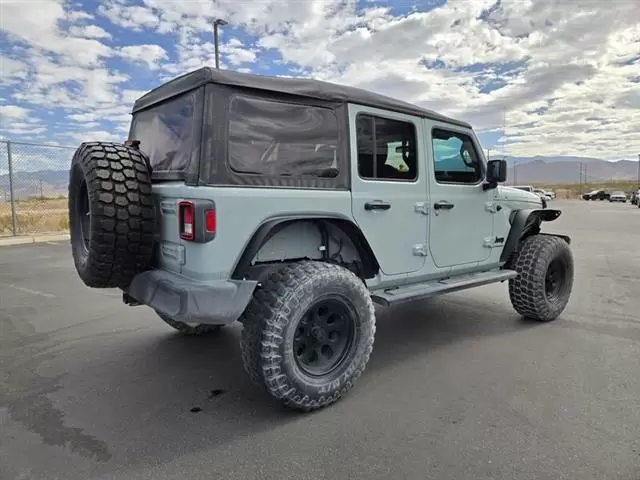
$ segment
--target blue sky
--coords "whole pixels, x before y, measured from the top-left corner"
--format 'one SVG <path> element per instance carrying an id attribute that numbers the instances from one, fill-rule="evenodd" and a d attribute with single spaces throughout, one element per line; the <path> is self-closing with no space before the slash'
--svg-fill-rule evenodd
<path id="1" fill-rule="evenodd" d="M 126 135 L 132 102 L 137 96 L 174 76 L 214 62 L 211 22 L 217 16 L 231 22 L 221 30 L 221 67 L 267 75 L 303 75 L 367 88 L 470 121 L 476 127 L 484 147 L 508 155 L 583 155 L 610 159 L 635 158 L 640 149 L 637 119 L 640 115 L 640 10 L 631 2 L 617 1 L 615 10 L 608 1 L 582 0 L 539 0 L 534 3 L 517 0 L 411 0 L 385 2 L 332 0 L 253 1 L 109 0 L 27 0 L 3 2 L 0 30 L 0 136 L 10 139 L 75 146 L 84 139 L 122 140 Z"/>

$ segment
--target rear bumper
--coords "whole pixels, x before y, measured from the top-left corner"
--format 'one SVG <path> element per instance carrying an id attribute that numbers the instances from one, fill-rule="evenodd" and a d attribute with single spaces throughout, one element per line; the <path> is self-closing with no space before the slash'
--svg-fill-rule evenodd
<path id="1" fill-rule="evenodd" d="M 134 277 L 126 293 L 139 302 L 146 305 L 176 321 L 188 323 L 222 325 L 231 323 L 238 319 L 250 301 L 257 282 L 253 281 L 218 280 L 210 282 L 200 282 L 187 279 L 177 274 L 163 270 L 149 270 L 141 273 Z"/>

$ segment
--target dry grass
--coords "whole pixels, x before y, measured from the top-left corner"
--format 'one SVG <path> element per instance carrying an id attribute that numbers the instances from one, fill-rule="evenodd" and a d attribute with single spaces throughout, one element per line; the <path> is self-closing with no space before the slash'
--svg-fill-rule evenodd
<path id="1" fill-rule="evenodd" d="M 67 198 L 45 198 L 43 199 L 36 199 L 20 200 L 15 203 L 16 217 L 16 230 L 18 235 L 46 233 L 56 233 L 68 231 Z M 12 235 L 12 229 L 11 206 L 9 202 L 0 202 L 0 236 Z"/>

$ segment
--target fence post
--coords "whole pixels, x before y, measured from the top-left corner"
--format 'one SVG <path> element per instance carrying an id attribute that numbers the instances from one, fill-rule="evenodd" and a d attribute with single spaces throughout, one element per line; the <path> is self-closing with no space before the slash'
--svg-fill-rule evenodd
<path id="1" fill-rule="evenodd" d="M 13 180 L 12 156 L 11 147 L 11 142 L 7 139 L 7 152 L 8 166 L 9 184 L 11 208 L 12 233 L 15 237 L 17 235 L 16 220 L 16 215 L 15 200 Z"/>

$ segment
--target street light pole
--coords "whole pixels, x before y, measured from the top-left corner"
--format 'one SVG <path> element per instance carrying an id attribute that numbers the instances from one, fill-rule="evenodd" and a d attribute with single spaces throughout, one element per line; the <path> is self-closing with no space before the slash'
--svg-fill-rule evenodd
<path id="1" fill-rule="evenodd" d="M 640 189 L 640 154 L 638 154 L 638 189 Z"/>
<path id="2" fill-rule="evenodd" d="M 222 19 L 215 19 L 213 23 L 214 31 L 214 37 L 215 59 L 215 63 L 216 69 L 219 69 L 219 37 L 218 32 L 219 26 L 223 26 L 228 24 L 228 22 Z"/>

